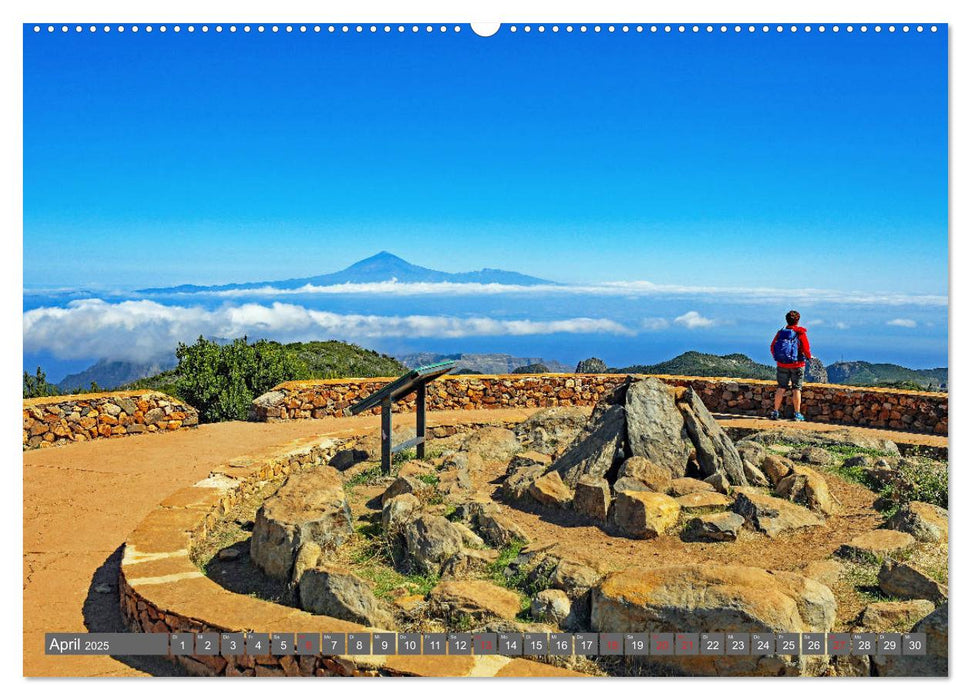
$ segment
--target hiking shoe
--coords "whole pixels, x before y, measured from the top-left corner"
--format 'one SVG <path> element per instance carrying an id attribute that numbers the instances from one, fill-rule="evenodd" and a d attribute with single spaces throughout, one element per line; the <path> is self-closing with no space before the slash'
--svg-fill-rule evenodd
<path id="1" fill-rule="evenodd" d="M 775 410 L 774 410 L 770 412 L 769 417 L 768 415 L 769 420 L 779 420 L 780 416 L 780 415 L 779 411 Z"/>
<path id="2" fill-rule="evenodd" d="M 798 422 L 805 421 L 804 417 L 801 413 L 797 412 L 793 414 L 793 416 L 792 420 Z"/>

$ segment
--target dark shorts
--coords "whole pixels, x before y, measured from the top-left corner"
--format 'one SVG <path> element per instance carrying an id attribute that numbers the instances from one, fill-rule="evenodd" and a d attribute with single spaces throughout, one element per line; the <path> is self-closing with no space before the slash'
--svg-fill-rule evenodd
<path id="1" fill-rule="evenodd" d="M 777 373 L 776 378 L 778 386 L 783 389 L 789 388 L 791 383 L 791 389 L 801 389 L 804 377 L 804 367 L 794 368 L 787 368 L 777 367 Z"/>

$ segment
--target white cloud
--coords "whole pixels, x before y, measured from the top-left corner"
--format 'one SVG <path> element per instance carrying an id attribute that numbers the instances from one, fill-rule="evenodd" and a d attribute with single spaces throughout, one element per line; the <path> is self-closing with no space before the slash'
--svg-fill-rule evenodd
<path id="1" fill-rule="evenodd" d="M 913 319 L 901 318 L 897 318 L 887 322 L 887 325 L 892 326 L 907 328 L 914 328 L 917 326 L 917 322 Z"/>
<path id="2" fill-rule="evenodd" d="M 644 318 L 641 324 L 642 329 L 652 331 L 662 330 L 668 328 L 670 324 L 666 318 L 654 317 L 652 318 Z"/>
<path id="3" fill-rule="evenodd" d="M 715 321 L 703 316 L 696 311 L 688 311 L 688 312 L 674 319 L 674 323 L 689 329 L 705 328 L 715 325 Z"/>
<path id="4" fill-rule="evenodd" d="M 181 292 L 179 296 L 203 295 L 230 298 L 279 297 L 301 295 L 480 296 L 508 294 L 533 295 L 577 295 L 687 298 L 692 297 L 716 298 L 721 301 L 729 300 L 758 301 L 787 304 L 806 303 L 827 303 L 873 305 L 888 305 L 947 306 L 948 296 L 811 289 L 790 290 L 767 287 L 744 288 L 657 284 L 647 281 L 621 281 L 587 285 L 549 284 L 527 285 L 440 282 L 428 283 L 408 283 L 390 280 L 371 283 L 351 283 L 323 286 L 307 285 L 294 289 L 284 289 L 270 285 L 254 289 L 226 290 L 215 292 Z"/>
<path id="5" fill-rule="evenodd" d="M 179 342 L 192 342 L 199 336 L 233 338 L 247 335 L 252 339 L 264 337 L 285 342 L 327 338 L 362 340 L 386 337 L 423 337 L 456 338 L 473 336 L 540 335 L 559 333 L 633 335 L 627 327 L 608 319 L 583 317 L 549 321 L 511 320 L 477 317 L 426 316 L 421 315 L 393 316 L 338 314 L 285 303 L 228 305 L 212 310 L 196 306 L 168 306 L 146 300 L 109 303 L 100 299 L 87 299 L 71 302 L 65 307 L 43 307 L 23 313 L 24 352 L 48 351 L 61 358 L 81 358 L 100 357 L 112 359 L 149 360 L 171 352 Z"/>
<path id="6" fill-rule="evenodd" d="M 846 330 L 850 328 L 849 324 L 841 321 L 840 322 L 835 322 L 834 327 L 839 330 Z"/>

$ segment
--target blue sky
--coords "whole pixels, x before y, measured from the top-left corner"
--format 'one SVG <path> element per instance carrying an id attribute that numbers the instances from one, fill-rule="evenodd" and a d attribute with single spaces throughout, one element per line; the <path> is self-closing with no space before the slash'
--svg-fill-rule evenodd
<path id="1" fill-rule="evenodd" d="M 176 344 L 200 335 L 303 340 L 336 337 L 387 352 L 507 352 L 568 362 L 599 354 L 612 366 L 657 362 L 687 350 L 746 353 L 761 361 L 786 309 L 799 307 L 823 361 L 862 359 L 925 367 L 947 365 L 948 226 L 947 222 L 947 32 L 821 33 L 508 33 L 481 39 L 464 26 L 462 33 L 126 33 L 24 32 L 24 366 L 43 365 L 55 379 L 101 358 L 141 360 L 170 355 Z M 384 249 L 422 266 L 448 271 L 502 268 L 575 285 L 572 290 L 367 288 L 306 290 L 296 295 L 273 289 L 244 296 L 136 294 L 135 289 L 187 283 L 212 284 L 302 277 L 335 271 Z"/>
<path id="2" fill-rule="evenodd" d="M 762 34 L 508 34 L 481 39 L 467 29 L 459 34 L 342 34 L 36 33 L 24 28 L 24 270 L 26 287 L 224 282 L 326 273 L 385 248 L 419 264 L 450 270 L 503 267 L 562 281 L 644 280 L 673 283 L 843 287 L 941 294 L 947 289 L 947 112 L 946 33 Z"/>

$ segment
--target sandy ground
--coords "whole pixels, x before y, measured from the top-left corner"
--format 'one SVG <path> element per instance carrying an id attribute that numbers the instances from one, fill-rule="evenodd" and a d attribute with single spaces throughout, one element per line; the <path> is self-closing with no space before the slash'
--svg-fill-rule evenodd
<path id="1" fill-rule="evenodd" d="M 207 477 L 211 469 L 233 458 L 269 456 L 295 440 L 324 436 L 348 436 L 378 429 L 377 416 L 263 424 L 235 422 L 201 426 L 193 430 L 82 443 L 24 453 L 24 547 L 23 590 L 24 612 L 23 673 L 29 676 L 125 676 L 176 672 L 163 660 L 88 656 L 48 657 L 43 654 L 43 634 L 48 631 L 122 631 L 118 607 L 117 580 L 120 548 L 129 532 L 168 494 Z M 730 544 L 693 544 L 689 546 L 670 536 L 649 542 L 610 539 L 598 528 L 550 520 L 548 515 L 513 511 L 535 541 L 557 540 L 562 525 L 576 527 L 582 544 L 561 542 L 564 552 L 589 557 L 593 551 L 600 565 L 612 569 L 636 564 L 693 560 L 730 561 L 786 569 L 786 547 L 767 546 L 762 538 Z M 837 480 L 829 484 L 844 505 L 844 513 L 826 526 L 788 541 L 822 559 L 843 541 L 875 526 L 874 515 L 862 508 L 869 491 Z M 429 426 L 460 422 L 490 422 L 525 419 L 531 411 L 489 411 L 432 412 Z M 741 418 L 752 427 L 767 427 L 778 424 Z M 806 429 L 817 429 L 819 425 L 805 424 Z"/>

